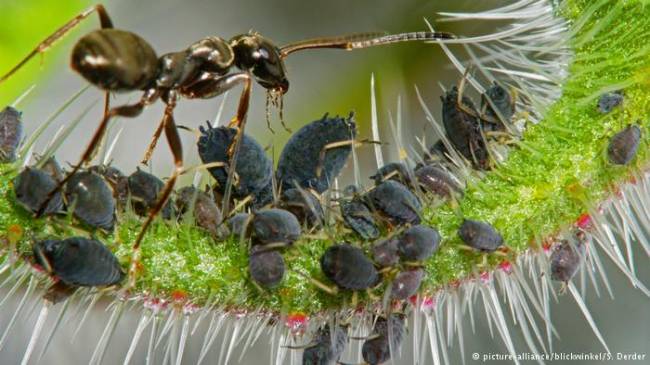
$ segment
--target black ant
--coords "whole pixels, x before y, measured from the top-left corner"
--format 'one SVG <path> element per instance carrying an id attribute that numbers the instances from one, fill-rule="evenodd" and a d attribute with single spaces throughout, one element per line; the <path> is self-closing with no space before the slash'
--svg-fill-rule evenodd
<path id="1" fill-rule="evenodd" d="M 135 265 L 139 254 L 139 246 L 149 225 L 164 206 L 172 191 L 177 178 L 182 171 L 183 159 L 182 146 L 174 119 L 173 112 L 179 99 L 207 99 L 216 97 L 239 85 L 243 87 L 236 116 L 229 125 L 239 130 L 238 136 L 228 149 L 231 157 L 230 170 L 236 165 L 237 152 L 245 125 L 253 79 L 264 88 L 276 99 L 288 91 L 289 85 L 284 59 L 292 53 L 309 49 L 330 48 L 352 50 L 408 41 L 436 41 L 454 38 L 452 34 L 440 32 L 416 32 L 387 35 L 380 33 L 365 33 L 305 40 L 278 47 L 270 40 L 256 33 L 241 34 L 227 40 L 214 36 L 201 39 L 183 50 L 166 54 L 158 57 L 150 44 L 135 33 L 113 28 L 113 24 L 103 5 L 97 4 L 76 16 L 44 40 L 11 70 L 0 78 L 0 83 L 7 79 L 36 55 L 44 52 L 58 40 L 95 12 L 99 17 L 101 29 L 95 30 L 82 37 L 74 46 L 71 56 L 71 67 L 88 81 L 105 92 L 104 115 L 90 142 L 81 156 L 80 160 L 50 194 L 35 215 L 40 217 L 46 210 L 47 204 L 73 175 L 85 164 L 89 163 L 105 133 L 110 120 L 117 116 L 132 118 L 138 116 L 142 110 L 159 99 L 165 104 L 165 111 L 142 160 L 143 165 L 147 163 L 158 140 L 164 131 L 174 159 L 175 169 L 160 194 L 157 202 L 151 209 L 133 245 L 134 252 L 130 275 L 132 285 Z M 110 108 L 108 95 L 112 92 L 139 91 L 144 91 L 139 102 Z M 231 182 L 230 177 L 225 194 L 228 201 Z"/>

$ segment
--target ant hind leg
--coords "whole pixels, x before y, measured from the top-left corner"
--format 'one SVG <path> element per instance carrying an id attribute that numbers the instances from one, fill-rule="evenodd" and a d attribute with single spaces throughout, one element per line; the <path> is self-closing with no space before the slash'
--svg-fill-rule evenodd
<path id="1" fill-rule="evenodd" d="M 101 29 L 113 28 L 112 22 L 108 14 L 103 5 L 99 4 L 96 4 L 76 16 L 58 29 L 35 47 L 31 52 L 9 71 L 0 78 L 0 83 L 5 81 L 21 68 L 36 55 L 44 53 L 48 49 L 57 41 L 81 23 L 85 19 L 96 12 L 99 17 Z"/>
<path id="2" fill-rule="evenodd" d="M 124 290 L 128 290 L 134 288 L 138 269 L 140 262 L 140 246 L 145 235 L 149 227 L 157 215 L 162 211 L 172 192 L 178 177 L 183 171 L 183 154 L 181 140 L 173 117 L 174 103 L 169 103 L 166 108 L 162 123 L 166 138 L 173 156 L 175 168 L 172 174 L 167 181 L 159 194 L 157 202 L 149 211 L 147 218 L 142 226 L 132 247 L 132 256 L 128 274 L 128 282 Z"/>

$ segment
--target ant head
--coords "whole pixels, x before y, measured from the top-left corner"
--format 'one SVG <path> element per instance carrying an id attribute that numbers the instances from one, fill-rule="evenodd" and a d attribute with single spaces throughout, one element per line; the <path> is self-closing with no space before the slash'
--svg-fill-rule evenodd
<path id="1" fill-rule="evenodd" d="M 250 70 L 253 74 L 260 85 L 269 90 L 277 91 L 283 94 L 287 92 L 289 87 L 285 66 L 278 47 L 274 45 L 271 41 L 257 34 L 253 33 L 251 34 L 244 34 L 236 36 L 230 40 L 230 44 L 235 54 L 235 65 L 242 70 Z"/>

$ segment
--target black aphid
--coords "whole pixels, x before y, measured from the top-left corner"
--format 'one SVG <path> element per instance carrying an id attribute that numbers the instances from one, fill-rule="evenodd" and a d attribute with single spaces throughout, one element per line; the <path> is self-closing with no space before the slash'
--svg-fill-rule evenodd
<path id="1" fill-rule="evenodd" d="M 568 283 L 576 273 L 585 255 L 585 246 L 582 244 L 573 245 L 566 240 L 562 240 L 562 242 L 555 247 L 550 258 L 550 263 L 551 279 L 557 281 Z"/>
<path id="2" fill-rule="evenodd" d="M 414 185 L 411 178 L 411 173 L 408 168 L 404 163 L 400 162 L 391 162 L 381 167 L 374 175 L 369 177 L 374 180 L 375 184 L 378 185 L 382 182 L 386 180 L 391 179 L 399 182 L 406 186 L 413 187 Z"/>
<path id="3" fill-rule="evenodd" d="M 442 115 L 443 123 L 447 136 L 452 144 L 458 152 L 464 156 L 467 160 L 471 161 L 474 168 L 484 170 L 489 169 L 489 157 L 486 144 L 481 133 L 481 129 L 477 111 L 471 99 L 464 96 L 462 98 L 462 104 L 469 112 L 465 111 L 459 106 L 458 99 L 458 87 L 454 87 L 441 97 L 442 103 Z"/>
<path id="4" fill-rule="evenodd" d="M 310 343 L 312 345 L 304 349 L 302 360 L 302 365 L 332 365 L 337 364 L 348 342 L 347 328 L 338 325 L 332 335 L 329 325 L 326 325 L 316 332 Z"/>
<path id="5" fill-rule="evenodd" d="M 324 192 L 341 172 L 351 152 L 352 145 L 351 143 L 356 134 L 356 128 L 352 113 L 348 118 L 330 117 L 326 114 L 322 119 L 309 123 L 293 134 L 283 149 L 278 162 L 277 171 L 277 177 L 281 187 L 286 190 L 292 188 L 297 184 L 303 188 L 310 188 L 320 193 Z"/>
<path id="6" fill-rule="evenodd" d="M 36 262 L 53 275 L 59 278 L 66 284 L 76 286 L 105 286 L 119 283 L 124 276 L 118 261 L 111 251 L 98 241 L 81 237 L 74 237 L 62 240 L 48 240 L 37 242 L 33 247 L 33 251 Z"/>
<path id="7" fill-rule="evenodd" d="M 502 86 L 494 81 L 494 84 L 487 89 L 484 94 L 481 95 L 481 110 L 483 110 L 482 118 L 484 118 L 483 122 L 483 127 L 484 131 L 500 131 L 505 129 L 502 121 L 509 122 L 511 121 L 515 111 L 515 102 L 513 99 L 511 94 Z M 494 105 L 499 114 L 498 116 L 492 105 Z"/>
<path id="8" fill-rule="evenodd" d="M 456 181 L 451 175 L 451 174 L 441 167 L 434 164 L 430 164 L 421 167 L 415 170 L 415 175 L 421 188 L 426 191 L 434 194 L 444 199 L 448 199 L 455 195 L 462 196 L 463 192 L 462 189 Z"/>
<path id="9" fill-rule="evenodd" d="M 153 175 L 143 171 L 138 168 L 135 172 L 128 177 L 128 187 L 129 189 L 131 202 L 134 210 L 138 215 L 144 216 L 148 214 L 150 209 L 155 205 L 158 199 L 158 195 L 164 186 L 163 181 Z M 163 218 L 167 219 L 171 219 L 173 211 L 172 212 L 171 198 L 163 208 L 162 213 Z"/>
<path id="10" fill-rule="evenodd" d="M 418 268 L 400 272 L 392 281 L 390 294 L 391 298 L 399 300 L 405 300 L 416 294 L 425 275 L 424 269 Z"/>
<path id="11" fill-rule="evenodd" d="M 233 197 L 238 198 L 244 198 L 252 194 L 254 195 L 270 185 L 273 171 L 272 163 L 261 146 L 251 137 L 245 134 L 241 142 L 235 170 L 236 177 L 233 181 Z M 209 168 L 209 171 L 219 184 L 217 188 L 220 192 L 224 193 L 228 177 L 228 163 L 230 159 L 228 151 L 237 133 L 236 129 L 224 127 L 213 128 L 209 123 L 208 128 L 200 127 L 201 136 L 197 143 L 199 155 L 203 163 L 223 163 L 223 166 Z"/>
<path id="12" fill-rule="evenodd" d="M 260 209 L 269 206 L 274 201 L 273 186 L 272 182 L 270 181 L 266 186 L 256 193 L 254 194 L 251 206 L 254 209 Z"/>
<path id="13" fill-rule="evenodd" d="M 379 242 L 374 244 L 371 248 L 372 257 L 374 262 L 378 265 L 382 267 L 387 267 L 396 265 L 399 261 L 398 248 L 398 240 L 394 238 L 390 238 Z"/>
<path id="14" fill-rule="evenodd" d="M 492 252 L 499 248 L 503 243 L 503 237 L 497 232 L 493 226 L 487 223 L 483 222 L 465 219 L 458 231 L 458 235 L 464 243 L 482 252 Z"/>
<path id="15" fill-rule="evenodd" d="M 88 170 L 96 173 L 103 177 L 110 185 L 113 191 L 113 195 L 117 203 L 118 210 L 123 210 L 126 206 L 129 195 L 129 188 L 128 177 L 123 174 L 120 170 L 112 166 L 100 165 L 90 166 Z"/>
<path id="16" fill-rule="evenodd" d="M 310 227 L 320 227 L 324 219 L 324 214 L 322 206 L 319 199 L 313 194 L 307 190 L 294 188 L 283 191 L 280 201 L 280 207 L 294 214 L 300 222 L 305 223 Z"/>
<path id="17" fill-rule="evenodd" d="M 406 230 L 398 239 L 398 250 L 402 259 L 409 261 L 423 261 L 429 258 L 432 254 L 436 252 L 439 247 L 441 238 L 438 232 L 432 228 L 420 225 L 416 225 Z"/>
<path id="18" fill-rule="evenodd" d="M 246 213 L 238 213 L 233 216 L 227 220 L 228 228 L 231 234 L 238 236 L 242 234 L 243 230 L 248 229 L 247 224 L 250 214 Z"/>
<path id="19" fill-rule="evenodd" d="M 291 212 L 281 209 L 271 208 L 273 209 L 266 209 L 255 212 L 251 224 L 253 243 L 262 245 L 275 244 L 289 245 L 299 238 L 301 234 L 301 227 L 296 217 Z"/>
<path id="20" fill-rule="evenodd" d="M 193 208 L 193 216 L 196 224 L 200 227 L 208 231 L 214 238 L 219 239 L 226 237 L 228 234 L 228 230 L 226 226 L 220 225 L 222 218 L 221 212 L 211 197 L 207 194 L 199 190 L 192 186 L 187 186 L 178 190 L 176 196 L 176 206 L 179 213 L 183 214 Z"/>
<path id="21" fill-rule="evenodd" d="M 600 113 L 605 114 L 610 112 L 624 101 L 624 96 L 622 91 L 615 91 L 613 92 L 608 92 L 601 95 L 598 100 L 598 109 Z"/>
<path id="22" fill-rule="evenodd" d="M 285 265 L 284 260 L 281 254 L 275 250 L 265 248 L 262 246 L 252 246 L 249 258 L 249 272 L 253 280 L 262 287 L 269 288 L 275 287 L 282 281 L 285 270 Z"/>
<path id="23" fill-rule="evenodd" d="M 28 210 L 32 212 L 37 212 L 46 200 L 49 192 L 55 189 L 57 182 L 47 173 L 42 170 L 30 167 L 26 167 L 13 181 L 14 188 L 17 200 Z M 58 212 L 63 209 L 63 201 L 61 193 L 57 192 L 48 203 L 43 214 L 49 214 Z"/>
<path id="24" fill-rule="evenodd" d="M 379 237 L 380 233 L 372 213 L 369 209 L 360 199 L 355 197 L 351 200 L 344 200 L 340 202 L 341 213 L 346 226 L 353 230 L 365 240 L 373 240 Z"/>
<path id="25" fill-rule="evenodd" d="M 0 163 L 8 163 L 16 161 L 16 153 L 22 141 L 23 135 L 23 127 L 21 113 L 12 107 L 8 106 L 0 112 Z"/>
<path id="26" fill-rule="evenodd" d="M 336 284 L 339 288 L 354 290 L 362 290 L 371 287 L 377 283 L 379 278 L 378 273 L 372 262 L 364 253 L 360 248 L 346 244 L 337 244 L 329 247 L 321 257 L 320 261 L 322 270 L 326 277 Z"/>
<path id="27" fill-rule="evenodd" d="M 376 210 L 389 220 L 392 224 L 399 225 L 408 223 L 413 224 L 419 224 L 421 211 L 422 208 L 419 199 L 405 186 L 393 180 L 388 180 L 383 182 L 367 193 L 366 200 L 372 209 Z"/>
<path id="28" fill-rule="evenodd" d="M 629 125 L 628 127 L 614 135 L 610 140 L 608 148 L 608 156 L 611 163 L 619 165 L 626 165 L 634 158 L 637 152 L 641 136 L 641 131 L 638 125 Z"/>
<path id="29" fill-rule="evenodd" d="M 108 231 L 112 230 L 115 220 L 115 201 L 113 197 L 113 193 L 109 186 L 102 177 L 92 172 L 85 171 L 76 173 L 68 180 L 65 193 L 68 205 L 74 206 L 74 216 L 83 223 L 93 227 L 101 228 Z"/>
<path id="30" fill-rule="evenodd" d="M 382 317 L 378 318 L 373 329 L 373 335 L 371 339 L 366 340 L 362 346 L 362 354 L 364 361 L 370 365 L 378 365 L 390 360 L 391 356 L 390 349 L 398 350 L 404 337 L 405 327 L 405 316 L 402 314 L 391 314 L 388 321 Z M 391 329 L 389 332 L 389 325 Z"/>

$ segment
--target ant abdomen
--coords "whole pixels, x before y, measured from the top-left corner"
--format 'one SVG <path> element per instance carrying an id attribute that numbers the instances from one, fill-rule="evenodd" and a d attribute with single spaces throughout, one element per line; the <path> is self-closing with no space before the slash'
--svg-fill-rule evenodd
<path id="1" fill-rule="evenodd" d="M 156 77 L 158 68 L 158 57 L 149 43 L 139 36 L 131 32 L 117 29 L 100 29 L 91 32 L 84 36 L 76 43 L 71 56 L 71 67 L 82 75 L 87 81 L 104 90 L 117 91 L 130 91 L 143 89 L 149 86 Z"/>

